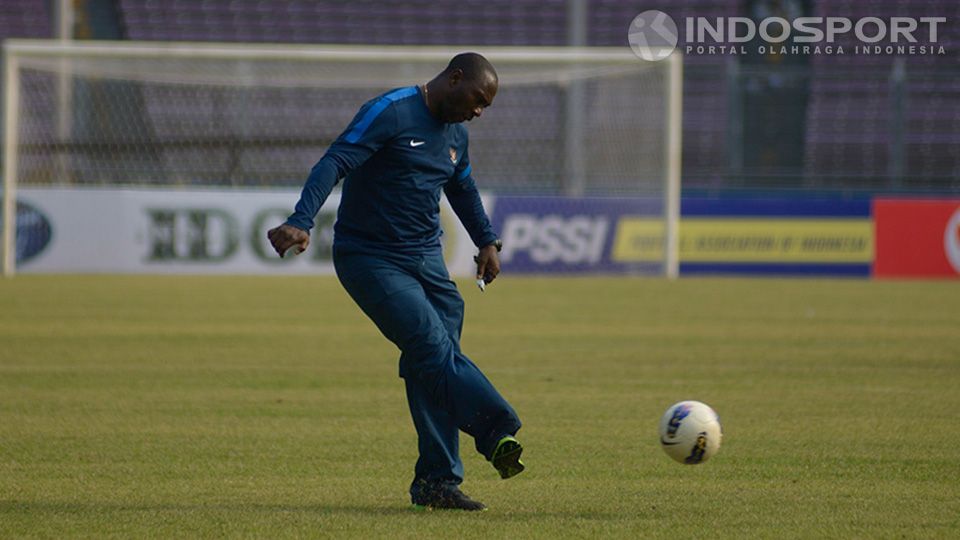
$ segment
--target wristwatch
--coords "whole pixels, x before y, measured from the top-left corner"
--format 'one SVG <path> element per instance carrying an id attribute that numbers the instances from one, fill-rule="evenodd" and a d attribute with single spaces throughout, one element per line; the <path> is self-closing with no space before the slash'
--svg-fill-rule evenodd
<path id="1" fill-rule="evenodd" d="M 496 249 L 498 253 L 502 251 L 502 241 L 499 237 L 493 242 L 487 245 L 490 246 L 494 246 Z"/>

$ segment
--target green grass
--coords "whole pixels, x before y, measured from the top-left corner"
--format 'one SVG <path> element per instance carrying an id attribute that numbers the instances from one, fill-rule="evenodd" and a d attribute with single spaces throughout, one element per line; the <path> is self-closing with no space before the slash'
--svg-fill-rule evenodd
<path id="1" fill-rule="evenodd" d="M 552 279 L 505 276 L 481 295 L 468 281 L 460 284 L 468 306 L 463 347 L 521 413 L 527 472 L 503 482 L 463 436 L 467 493 L 492 507 L 483 514 L 411 512 L 407 495 L 417 445 L 397 370 L 397 352 L 360 313 L 333 278 L 23 276 L 0 282 L 0 537 L 356 537 L 429 538 L 680 537 L 773 538 L 796 537 L 923 538 L 960 536 L 960 290 L 957 283 L 714 279 Z M 712 461 L 696 467 L 677 465 L 658 448 L 656 423 L 668 404 L 688 398 L 706 401 L 720 413 L 726 434 L 722 449 Z"/>

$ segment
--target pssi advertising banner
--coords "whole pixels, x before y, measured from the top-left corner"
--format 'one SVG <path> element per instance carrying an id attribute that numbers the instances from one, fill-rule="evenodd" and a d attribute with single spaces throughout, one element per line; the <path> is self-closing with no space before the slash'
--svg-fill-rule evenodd
<path id="1" fill-rule="evenodd" d="M 878 277 L 925 277 L 960 278 L 960 199 L 876 199 L 873 204 L 877 243 L 877 250 L 873 274 Z"/>
<path id="2" fill-rule="evenodd" d="M 662 199 L 571 198 L 561 197 L 497 197 L 495 211 L 492 215 L 493 228 L 501 234 L 503 249 L 499 257 L 505 272 L 594 272 L 655 271 L 662 262 L 662 219 L 649 217 L 661 214 Z M 643 235 L 636 257 L 617 256 L 622 250 L 615 249 L 615 243 L 620 237 L 620 227 L 626 220 L 645 217 L 651 224 L 635 231 Z"/>
<path id="3" fill-rule="evenodd" d="M 868 276 L 874 253 L 874 239 L 869 200 L 715 199 L 686 198 L 682 201 L 679 229 L 679 257 L 681 274 L 804 274 Z M 661 200 L 629 198 L 497 197 L 493 220 L 494 228 L 502 233 L 504 247 L 500 257 L 505 272 L 639 272 L 659 270 L 663 263 L 664 225 Z"/>

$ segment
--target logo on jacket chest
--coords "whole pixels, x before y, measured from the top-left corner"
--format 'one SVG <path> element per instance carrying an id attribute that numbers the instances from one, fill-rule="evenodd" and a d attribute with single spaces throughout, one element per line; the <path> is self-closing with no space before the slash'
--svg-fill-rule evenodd
<path id="1" fill-rule="evenodd" d="M 407 146 L 412 149 L 416 149 L 417 155 L 424 159 L 438 159 L 442 154 L 438 155 L 434 153 L 438 150 L 427 138 L 423 138 L 413 137 L 414 138 L 406 139 L 399 144 Z M 453 165 L 457 165 L 460 157 L 457 147 L 449 144 L 446 140 L 439 144 L 445 144 L 447 147 L 447 155 Z M 424 151 L 427 153 L 419 153 Z"/>

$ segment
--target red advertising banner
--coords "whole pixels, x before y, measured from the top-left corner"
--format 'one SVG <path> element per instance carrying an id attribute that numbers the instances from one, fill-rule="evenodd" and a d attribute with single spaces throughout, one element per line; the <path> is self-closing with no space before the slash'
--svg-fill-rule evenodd
<path id="1" fill-rule="evenodd" d="M 875 277 L 960 277 L 960 199 L 875 199 L 873 205 L 876 251 L 873 273 Z"/>

